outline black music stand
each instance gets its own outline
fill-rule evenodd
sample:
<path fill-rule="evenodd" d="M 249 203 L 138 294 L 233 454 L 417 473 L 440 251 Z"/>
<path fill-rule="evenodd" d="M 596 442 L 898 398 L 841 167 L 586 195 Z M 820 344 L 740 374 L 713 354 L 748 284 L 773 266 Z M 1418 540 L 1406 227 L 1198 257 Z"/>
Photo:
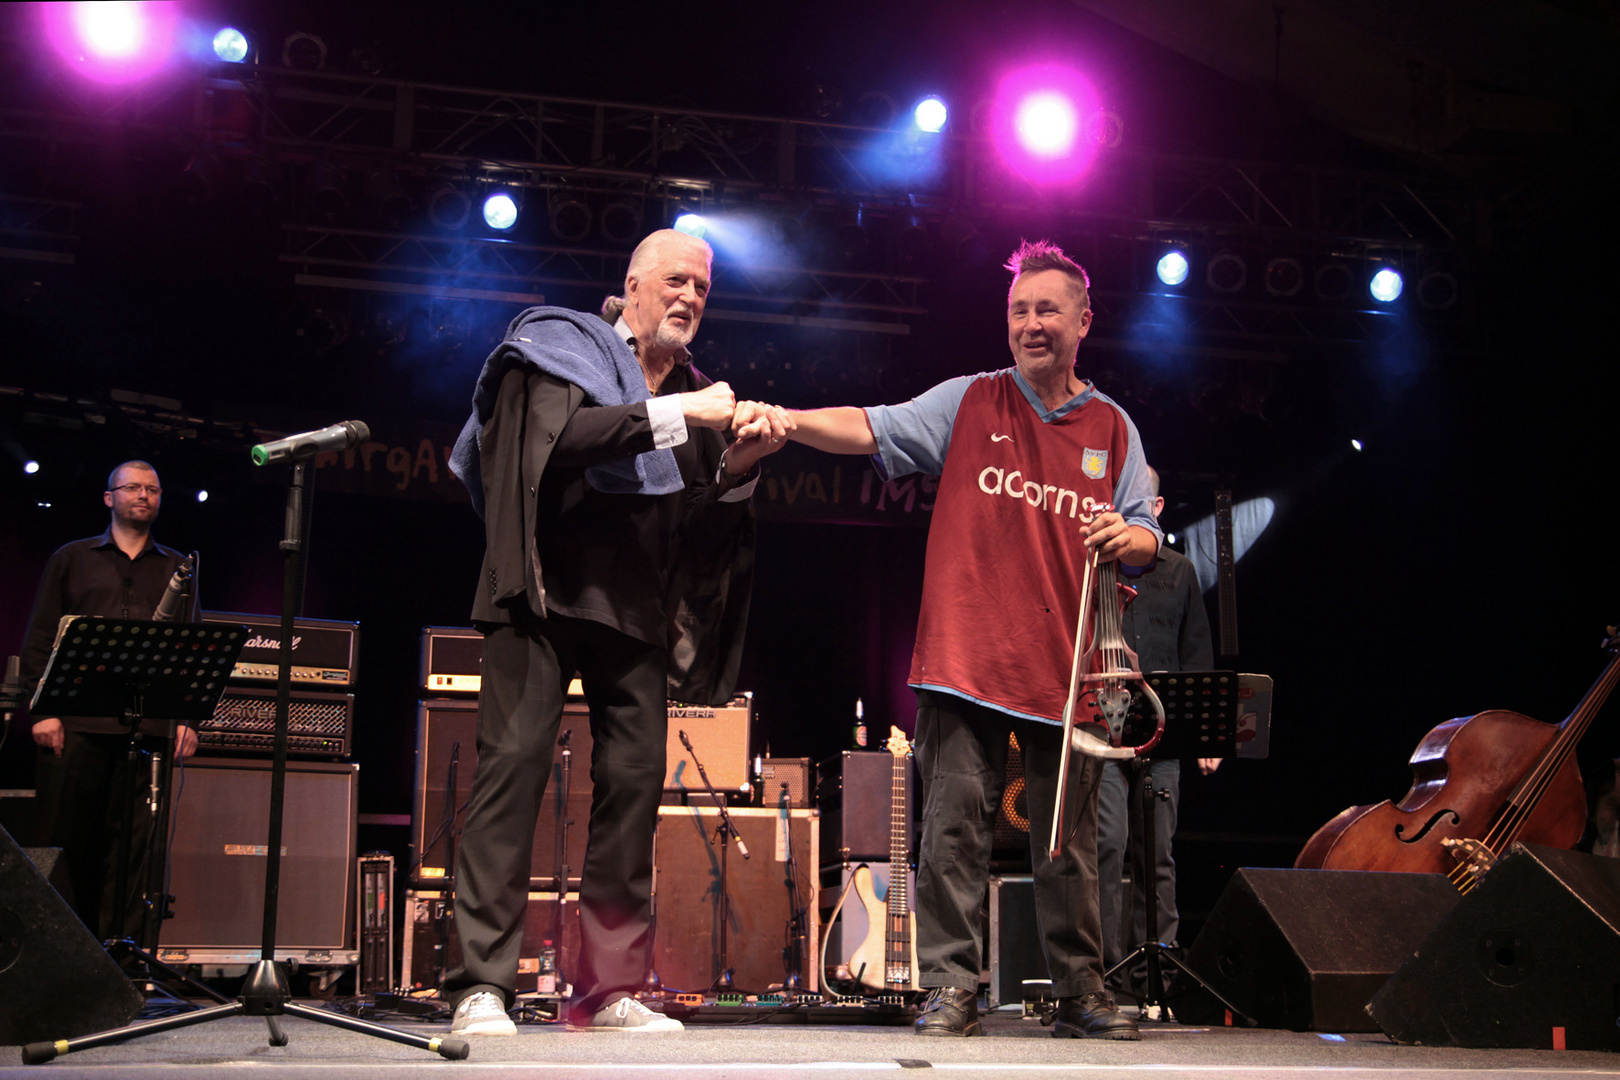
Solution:
<path fill-rule="evenodd" d="M 153 795 L 157 810 L 148 848 L 151 865 L 146 884 L 146 911 L 143 917 L 144 943 L 120 935 L 103 943 L 115 960 L 136 959 L 149 974 L 154 970 L 221 1002 L 228 999 L 152 955 L 169 902 L 163 886 L 167 861 L 166 810 L 179 722 L 196 727 L 211 717 L 248 635 L 246 626 L 158 621 L 69 615 L 61 620 L 53 650 L 29 708 L 37 715 L 118 717 L 128 730 L 132 759 L 141 725 L 148 717 L 165 717 L 167 751 Z M 128 865 L 134 827 L 133 789 L 119 836 L 113 926 L 124 927 L 129 892 Z"/>
<path fill-rule="evenodd" d="M 25 1064 L 43 1064 L 65 1053 L 239 1015 L 264 1016 L 273 1046 L 284 1046 L 288 1041 L 276 1018 L 288 1014 L 435 1052 L 449 1060 L 467 1059 L 471 1047 L 459 1037 L 425 1037 L 293 1002 L 283 967 L 274 959 L 279 885 L 294 622 L 301 609 L 304 571 L 303 554 L 307 545 L 312 503 L 306 497 L 305 485 L 308 466 L 307 458 L 293 463 L 286 508 L 284 537 L 280 543 L 283 560 L 283 599 L 274 751 L 271 780 L 261 959 L 252 968 L 237 999 L 178 1016 L 169 1017 L 67 1040 L 29 1044 L 21 1051 Z"/>
<path fill-rule="evenodd" d="M 1160 699 L 1165 713 L 1164 731 L 1152 755 L 1159 758 L 1224 758 L 1240 756 L 1243 745 L 1250 742 L 1257 723 L 1261 734 L 1269 730 L 1269 678 L 1243 675 L 1230 671 L 1203 671 L 1195 672 L 1154 672 L 1143 677 Z M 1137 1005 L 1144 1010 L 1165 1004 L 1162 962 L 1168 962 L 1214 997 L 1246 1027 L 1256 1023 L 1226 1000 L 1161 941 L 1156 879 L 1143 882 L 1145 925 L 1149 936 L 1105 973 L 1105 982 L 1143 957 L 1146 963 L 1146 983 Z M 1138 756 L 1127 763 L 1132 789 L 1142 786 L 1144 873 L 1153 874 L 1152 858 L 1157 845 L 1156 800 L 1168 801 L 1170 792 L 1154 789 L 1149 770 L 1151 758 Z M 1126 720 L 1123 742 L 1137 746 L 1145 740 L 1145 734 L 1135 730 L 1134 723 L 1149 723 L 1148 718 L 1135 713 Z M 1264 715 L 1256 716 L 1252 710 L 1256 678 L 1265 680 Z"/>

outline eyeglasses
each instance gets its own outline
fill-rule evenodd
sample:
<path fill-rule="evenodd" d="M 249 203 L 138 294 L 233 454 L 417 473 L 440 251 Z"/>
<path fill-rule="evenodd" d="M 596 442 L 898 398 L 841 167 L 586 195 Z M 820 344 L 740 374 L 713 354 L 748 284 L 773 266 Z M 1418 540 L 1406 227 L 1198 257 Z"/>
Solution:
<path fill-rule="evenodd" d="M 132 483 L 116 486 L 111 490 L 121 491 L 131 496 L 144 492 L 149 496 L 157 496 L 161 494 L 161 488 L 157 486 Z"/>

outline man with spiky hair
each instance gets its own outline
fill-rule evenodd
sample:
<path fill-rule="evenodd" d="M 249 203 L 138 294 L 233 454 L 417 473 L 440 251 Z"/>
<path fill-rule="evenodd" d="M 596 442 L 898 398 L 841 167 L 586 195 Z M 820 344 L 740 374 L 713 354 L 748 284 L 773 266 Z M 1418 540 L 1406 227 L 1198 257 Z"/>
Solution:
<path fill-rule="evenodd" d="M 679 1031 L 680 1021 L 649 1011 L 633 995 L 643 982 L 649 942 L 653 839 L 666 765 L 667 699 L 715 705 L 728 701 L 736 682 L 751 577 L 753 522 L 749 504 L 760 458 L 784 445 L 784 415 L 767 406 L 726 445 L 736 403 L 727 383 L 710 383 L 691 365 L 689 350 L 709 295 L 712 253 L 705 241 L 667 229 L 646 237 L 631 256 L 623 296 L 610 298 L 599 314 L 543 306 L 520 313 L 478 377 L 472 413 L 451 458 L 485 524 L 486 548 L 472 618 L 484 637 L 478 721 L 478 760 L 455 869 L 455 919 L 463 960 L 444 980 L 457 1035 L 509 1035 L 536 826 L 568 685 L 577 671 L 590 711 L 592 802 L 580 889 L 581 956 L 574 958 L 570 1027 L 621 1033 Z"/>
<path fill-rule="evenodd" d="M 1125 411 L 1076 374 L 1077 349 L 1093 324 L 1085 271 L 1049 241 L 1023 243 L 1011 258 L 1007 326 L 1014 367 L 945 381 L 903 405 L 791 412 L 791 438 L 827 452 L 871 455 L 885 478 L 919 472 L 940 477 L 928 543 L 922 604 L 910 682 L 918 694 L 916 752 L 924 802 L 916 894 L 919 985 L 931 991 L 916 1025 L 919 1035 L 980 1035 L 977 996 L 982 948 L 980 921 L 1010 733 L 1017 735 L 1025 763 L 1037 918 L 1057 1006 L 1053 1019 L 1056 1036 L 1136 1039 L 1137 1028 L 1104 988 L 1096 867 L 1098 759 L 1073 757 L 1063 855 L 1054 861 L 1047 852 L 1079 602 L 1081 569 L 1088 550 L 1132 566 L 1152 564 L 1162 535 L 1150 511 L 1151 497 L 1140 439 Z M 737 421 L 752 421 L 755 410 L 744 405 Z"/>
<path fill-rule="evenodd" d="M 143 919 L 148 829 L 133 821 L 123 924 L 115 924 L 118 837 L 138 805 L 138 776 L 129 752 L 131 735 L 118 717 L 33 717 L 31 732 L 36 746 L 36 832 L 40 845 L 62 848 L 73 890 L 74 909 L 89 928 L 103 938 L 138 937 Z M 51 555 L 40 583 L 19 665 L 23 684 L 31 695 L 48 663 L 60 619 L 66 615 L 101 616 L 145 620 L 151 619 L 184 555 L 155 542 L 151 533 L 161 505 L 161 483 L 151 464 L 133 459 L 112 469 L 102 500 L 110 512 L 109 527 L 103 534 L 66 544 Z M 167 735 L 167 721 L 147 717 L 135 737 L 138 749 L 160 747 Z M 180 757 L 188 757 L 196 751 L 197 737 L 188 726 L 177 727 Z M 180 620 L 197 622 L 199 608 L 193 587 L 191 608 Z"/>

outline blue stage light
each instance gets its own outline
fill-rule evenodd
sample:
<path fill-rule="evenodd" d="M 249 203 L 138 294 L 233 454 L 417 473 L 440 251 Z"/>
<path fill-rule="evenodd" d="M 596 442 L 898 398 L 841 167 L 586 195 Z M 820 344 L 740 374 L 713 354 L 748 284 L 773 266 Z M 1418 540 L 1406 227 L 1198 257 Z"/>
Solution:
<path fill-rule="evenodd" d="M 1353 437 L 1350 441 L 1352 449 L 1359 452 L 1364 449 L 1364 443 L 1360 440 Z"/>
<path fill-rule="evenodd" d="M 935 133 L 941 131 L 945 125 L 948 115 L 947 107 L 942 99 L 937 96 L 930 96 L 921 100 L 914 109 L 914 121 L 919 130 Z"/>
<path fill-rule="evenodd" d="M 676 219 L 673 226 L 674 229 L 700 239 L 705 237 L 708 227 L 708 223 L 702 215 L 688 212 L 679 215 Z"/>
<path fill-rule="evenodd" d="M 486 223 L 491 228 L 504 231 L 510 229 L 515 225 L 518 215 L 516 203 L 510 195 L 504 192 L 498 192 L 486 198 L 483 204 L 483 216 Z"/>
<path fill-rule="evenodd" d="M 25 463 L 23 468 L 25 473 L 31 475 L 35 474 L 39 471 L 40 467 L 38 462 L 34 460 L 30 460 Z"/>
<path fill-rule="evenodd" d="M 1374 299 L 1382 303 L 1391 303 L 1400 297 L 1403 287 L 1403 279 L 1399 272 L 1393 268 L 1385 267 L 1375 273 L 1369 285 L 1369 292 Z"/>
<path fill-rule="evenodd" d="M 241 31 L 233 27 L 226 26 L 217 31 L 212 40 L 212 47 L 214 54 L 219 60 L 230 63 L 241 63 L 246 59 L 249 49 L 248 39 Z"/>
<path fill-rule="evenodd" d="M 1156 270 L 1159 281 L 1168 286 L 1178 286 L 1184 283 L 1189 273 L 1189 264 L 1183 253 L 1173 249 L 1161 257 L 1157 263 Z"/>

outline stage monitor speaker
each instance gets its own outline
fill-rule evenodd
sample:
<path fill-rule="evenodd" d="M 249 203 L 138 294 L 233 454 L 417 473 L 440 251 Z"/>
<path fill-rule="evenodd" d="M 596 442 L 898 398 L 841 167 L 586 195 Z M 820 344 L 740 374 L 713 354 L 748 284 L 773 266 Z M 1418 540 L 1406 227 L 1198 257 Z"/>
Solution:
<path fill-rule="evenodd" d="M 413 870 L 409 878 L 429 886 L 440 885 L 451 869 L 447 866 L 448 839 L 439 832 L 444 821 L 449 764 L 453 749 L 458 746 L 454 827 L 458 844 L 477 763 L 477 700 L 445 699 L 426 701 L 419 706 L 415 786 L 412 823 Z M 570 887 L 577 889 L 584 862 L 593 789 L 590 770 L 593 744 L 588 709 L 584 703 L 568 702 L 564 707 L 557 738 L 568 732 L 571 754 L 570 789 L 565 816 L 561 802 L 562 751 L 554 747 L 553 765 L 535 832 L 530 874 L 530 889 L 554 889 L 557 821 L 569 820 L 566 854 Z"/>
<path fill-rule="evenodd" d="M 0 828 L 0 1002 L 0 1046 L 79 1037 L 128 1024 L 140 1010 L 143 999 L 117 965 L 34 864 L 4 830 Z"/>
<path fill-rule="evenodd" d="M 825 815 L 821 860 L 826 867 L 846 862 L 890 861 L 894 782 L 893 756 L 885 751 L 848 751 L 821 763 L 817 799 Z M 903 819 L 908 825 L 908 840 L 915 836 L 916 808 L 916 769 L 914 756 L 908 768 Z"/>
<path fill-rule="evenodd" d="M 1381 1029 L 1399 1044 L 1617 1051 L 1620 1047 L 1620 860 L 1534 845 L 1516 844 L 1488 871 L 1371 1000 L 1369 1011 Z"/>
<path fill-rule="evenodd" d="M 406 892 L 402 954 L 402 966 L 407 987 L 414 990 L 439 989 L 444 975 L 461 962 L 461 949 L 455 926 L 452 901 L 436 890 Z M 527 994 L 541 992 L 538 985 L 541 949 L 554 940 L 557 905 L 556 892 L 529 892 L 526 909 L 515 992 Z M 580 939 L 578 893 L 568 893 L 558 965 L 565 980 L 578 977 Z"/>
<path fill-rule="evenodd" d="M 817 811 L 740 808 L 729 811 L 751 855 L 744 860 L 734 842 L 727 843 L 724 866 L 730 914 L 726 939 L 726 962 L 734 971 L 734 988 L 758 993 L 783 982 L 791 913 L 787 855 L 791 842 L 797 898 L 804 910 L 803 951 L 799 969 L 803 990 L 817 990 L 816 953 L 820 935 L 814 858 L 819 844 L 819 816 Z M 659 812 L 654 880 L 656 915 L 654 965 L 665 989 L 696 992 L 708 990 L 721 972 L 720 893 L 722 866 L 716 831 L 719 815 L 717 807 L 662 806 Z"/>
<path fill-rule="evenodd" d="M 175 917 L 162 925 L 159 954 L 167 962 L 206 962 L 194 954 L 239 951 L 245 962 L 258 959 L 263 937 L 263 904 L 272 767 L 264 761 L 197 758 L 185 764 L 183 781 L 177 772 L 170 865 Z M 356 892 L 357 764 L 290 760 L 286 766 L 276 942 L 278 959 L 286 954 L 308 962 L 327 952 L 332 963 L 342 963 L 340 953 L 355 949 L 352 916 Z"/>
<path fill-rule="evenodd" d="M 1377 1031 L 1365 1008 L 1371 997 L 1458 901 L 1457 889 L 1441 874 L 1240 868 L 1224 890 L 1187 957 L 1189 966 L 1237 1009 L 1264 1027 L 1333 1032 Z M 1178 1018 L 1192 1023 L 1219 1022 L 1223 1009 L 1194 986 L 1169 1001 Z"/>

